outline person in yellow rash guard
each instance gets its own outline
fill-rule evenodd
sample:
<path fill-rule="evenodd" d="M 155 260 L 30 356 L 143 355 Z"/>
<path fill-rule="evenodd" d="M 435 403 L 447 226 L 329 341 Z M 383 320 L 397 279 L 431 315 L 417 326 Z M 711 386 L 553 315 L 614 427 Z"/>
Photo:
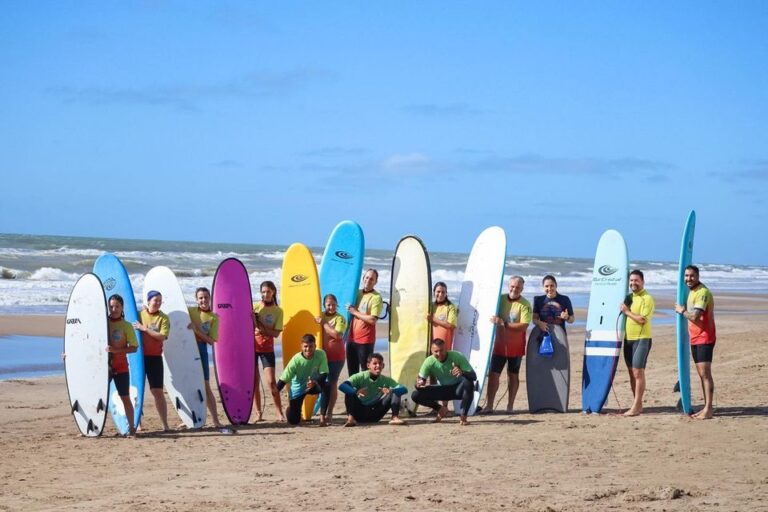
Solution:
<path fill-rule="evenodd" d="M 402 425 L 406 422 L 399 418 L 399 413 L 401 401 L 400 397 L 406 393 L 407 389 L 390 377 L 381 375 L 385 365 L 383 355 L 374 352 L 368 359 L 367 364 L 368 370 L 350 376 L 339 388 L 345 395 L 345 402 L 348 413 L 347 421 L 344 426 L 351 427 L 359 423 L 375 423 L 381 420 L 389 409 L 391 411 L 390 425 Z"/>
<path fill-rule="evenodd" d="M 108 322 L 109 330 L 108 348 L 110 363 L 110 378 L 115 382 L 115 386 L 124 408 L 129 430 L 126 437 L 135 437 L 134 416 L 134 410 L 130 395 L 130 385 L 129 366 L 126 354 L 137 352 L 138 342 L 132 325 L 124 319 L 124 300 L 120 295 L 114 294 L 108 298 L 109 314 Z"/>
<path fill-rule="evenodd" d="M 496 327 L 496 335 L 488 377 L 487 406 L 481 411 L 485 414 L 493 414 L 495 397 L 499 386 L 501 372 L 507 365 L 508 391 L 506 413 L 512 413 L 515 399 L 519 388 L 519 374 L 526 343 L 525 337 L 527 329 L 532 319 L 532 310 L 530 302 L 521 295 L 524 289 L 524 279 L 520 276 L 512 276 L 509 281 L 509 293 L 500 297 L 498 314 L 489 319 Z"/>
<path fill-rule="evenodd" d="M 374 288 L 378 280 L 378 272 L 374 269 L 367 269 L 362 278 L 363 287 L 357 294 L 356 304 L 347 306 L 347 310 L 352 316 L 347 347 L 347 364 L 348 374 L 352 375 L 363 370 L 369 355 L 373 353 L 376 336 L 376 324 L 382 311 L 383 303 L 381 296 Z"/>
<path fill-rule="evenodd" d="M 256 408 L 256 422 L 262 421 L 263 415 L 262 399 L 260 387 L 259 362 L 262 362 L 265 381 L 265 386 L 270 392 L 277 411 L 277 421 L 285 422 L 279 393 L 276 387 L 275 374 L 276 359 L 274 348 L 274 342 L 283 329 L 283 312 L 277 302 L 277 290 L 275 284 L 271 281 L 265 281 L 260 284 L 261 301 L 253 305 L 255 329 L 254 333 L 256 374 L 254 384 L 254 401 Z"/>
<path fill-rule="evenodd" d="M 462 426 L 469 425 L 467 417 L 469 408 L 474 397 L 475 383 L 478 377 L 464 355 L 456 351 L 446 351 L 444 340 L 436 339 L 431 342 L 431 354 L 424 362 L 420 368 L 415 390 L 411 396 L 415 403 L 429 407 L 438 412 L 435 422 L 440 422 L 446 415 L 448 411 L 447 406 L 439 404 L 438 400 L 450 400 L 457 399 L 461 400 L 460 419 Z M 437 385 L 428 385 L 426 380 L 430 377 L 435 377 Z"/>
<path fill-rule="evenodd" d="M 432 304 L 431 311 L 427 318 L 432 327 L 432 339 L 442 339 L 445 343 L 447 351 L 452 349 L 453 336 L 457 323 L 458 312 L 456 307 L 448 298 L 447 287 L 444 282 L 438 282 L 433 286 L 434 301 Z"/>
<path fill-rule="evenodd" d="M 347 326 L 345 316 L 337 312 L 337 298 L 332 294 L 326 294 L 323 300 L 325 310 L 321 316 L 314 319 L 321 326 L 323 339 L 323 349 L 326 353 L 329 367 L 329 384 L 330 394 L 328 403 L 327 422 L 332 423 L 332 416 L 338 393 L 337 386 L 339 377 L 345 363 L 345 350 L 343 337 Z"/>
<path fill-rule="evenodd" d="M 145 372 L 157 411 L 160 417 L 165 432 L 170 431 L 167 419 L 167 409 L 166 400 L 163 392 L 164 378 L 164 369 L 162 357 L 163 344 L 170 332 L 170 322 L 168 316 L 160 310 L 162 303 L 162 294 L 155 290 L 150 290 L 147 294 L 145 307 L 139 312 L 139 321 L 134 323 L 133 327 L 141 332 L 144 354 Z"/>
<path fill-rule="evenodd" d="M 316 348 L 316 338 L 311 334 L 306 334 L 302 337 L 301 352 L 295 354 L 286 366 L 276 384 L 276 388 L 280 391 L 289 383 L 289 405 L 286 409 L 285 415 L 289 424 L 296 425 L 300 423 L 303 402 L 307 394 L 320 394 L 320 427 L 327 426 L 326 416 L 328 404 L 329 389 L 328 382 L 329 369 L 326 355 L 324 351 Z"/>
<path fill-rule="evenodd" d="M 216 402 L 210 384 L 210 367 L 208 355 L 208 345 L 213 346 L 218 338 L 218 331 L 219 317 L 211 309 L 211 298 L 210 291 L 204 287 L 198 287 L 195 292 L 197 307 L 188 307 L 191 322 L 188 327 L 194 332 L 196 338 L 204 375 L 207 404 L 215 428 L 219 429 L 223 428 L 218 417 Z"/>
<path fill-rule="evenodd" d="M 629 276 L 629 286 L 632 293 L 628 295 L 624 303 L 619 306 L 621 313 L 625 315 L 625 338 L 623 348 L 623 356 L 629 373 L 631 389 L 634 397 L 633 404 L 623 415 L 627 416 L 636 416 L 642 413 L 643 407 L 643 397 L 646 387 L 645 370 L 648 356 L 652 346 L 652 319 L 655 308 L 655 302 L 653 298 L 644 288 L 644 276 L 641 270 L 633 270 Z"/>
<path fill-rule="evenodd" d="M 711 419 L 713 415 L 714 382 L 711 369 L 716 338 L 716 331 L 714 315 L 714 299 L 712 293 L 699 279 L 699 268 L 694 265 L 688 265 L 684 271 L 685 284 L 690 289 L 686 306 L 676 304 L 675 309 L 677 313 L 685 317 L 688 321 L 691 354 L 701 381 L 705 402 L 704 407 L 697 413 L 692 416 L 697 419 Z"/>

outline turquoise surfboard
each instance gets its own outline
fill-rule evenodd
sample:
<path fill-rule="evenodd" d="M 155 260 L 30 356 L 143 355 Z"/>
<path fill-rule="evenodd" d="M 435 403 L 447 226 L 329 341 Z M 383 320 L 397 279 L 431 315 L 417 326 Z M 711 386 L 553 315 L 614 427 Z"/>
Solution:
<path fill-rule="evenodd" d="M 339 223 L 332 232 L 326 245 L 321 261 L 319 273 L 321 292 L 321 299 L 330 293 L 336 296 L 338 303 L 338 311 L 345 315 L 348 323 L 350 316 L 347 310 L 347 305 L 355 303 L 364 261 L 364 236 L 361 227 L 355 222 L 347 220 Z"/>
<path fill-rule="evenodd" d="M 94 273 L 101 279 L 107 301 L 112 294 L 119 294 L 124 299 L 124 312 L 125 320 L 132 324 L 138 320 L 138 313 L 132 286 L 127 272 L 121 261 L 114 255 L 106 252 L 95 261 L 93 269 Z M 145 379 L 142 338 L 139 332 L 135 331 L 138 344 L 137 352 L 127 355 L 129 367 L 130 387 L 130 395 L 134 408 L 134 426 L 137 427 L 141 418 L 143 406 Z M 128 434 L 128 423 L 122 402 L 113 381 L 109 387 L 109 409 L 116 427 L 121 434 Z"/>
<path fill-rule="evenodd" d="M 687 320 L 683 315 L 676 315 L 677 356 L 679 379 L 680 401 L 683 412 L 688 415 L 692 414 L 690 379 L 690 350 Z M 691 210 L 687 218 L 682 237 L 679 262 L 676 300 L 677 304 L 686 305 L 689 291 L 684 280 L 685 267 L 692 263 L 692 258 L 696 216 L 695 211 Z"/>
<path fill-rule="evenodd" d="M 346 220 L 339 223 L 334 229 L 328 239 L 321 261 L 319 272 L 319 277 L 321 292 L 321 302 L 328 293 L 336 295 L 338 306 L 337 311 L 345 316 L 348 326 L 350 319 L 350 315 L 347 311 L 347 305 L 355 303 L 364 261 L 364 235 L 361 227 L 354 221 Z M 319 399 L 314 408 L 313 415 L 319 411 Z"/>
<path fill-rule="evenodd" d="M 625 329 L 624 319 L 619 309 L 627 294 L 628 274 L 628 255 L 626 243 L 621 234 L 614 230 L 607 230 L 599 240 L 594 261 L 587 319 L 583 367 L 582 392 L 582 411 L 586 413 L 599 413 L 604 405 L 611 388 L 619 360 Z"/>

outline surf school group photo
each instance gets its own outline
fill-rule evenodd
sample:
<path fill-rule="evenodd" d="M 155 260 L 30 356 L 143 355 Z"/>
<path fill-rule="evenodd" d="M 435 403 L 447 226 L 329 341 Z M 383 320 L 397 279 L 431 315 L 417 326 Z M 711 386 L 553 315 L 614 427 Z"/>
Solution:
<path fill-rule="evenodd" d="M 200 429 L 209 424 L 222 433 L 235 433 L 240 426 L 265 421 L 265 406 L 271 401 L 277 414 L 271 420 L 293 426 L 304 424 L 351 427 L 383 421 L 400 427 L 419 417 L 435 422 L 455 421 L 466 427 L 473 415 L 514 414 L 524 363 L 528 412 L 569 412 L 571 363 L 567 327 L 577 319 L 570 298 L 559 292 L 556 275 L 547 274 L 534 284 L 517 275 L 504 279 L 507 244 L 504 229 L 494 226 L 479 234 L 469 254 L 459 295 L 451 298 L 445 282 L 432 282 L 428 251 L 418 236 L 403 236 L 393 254 L 390 283 L 380 283 L 377 268 L 362 269 L 366 242 L 360 225 L 344 220 L 331 233 L 318 268 L 310 250 L 300 242 L 290 246 L 283 257 L 280 287 L 268 279 L 254 284 L 242 261 L 229 257 L 220 263 L 210 286 L 196 288 L 194 297 L 185 297 L 172 269 L 160 265 L 145 275 L 141 294 L 135 294 L 126 268 L 115 254 L 103 253 L 73 287 L 67 309 L 63 354 L 70 409 L 81 435 L 98 438 L 105 431 L 107 416 L 112 416 L 116 432 L 128 438 L 156 433 L 141 429 L 147 385 L 164 433 L 177 429 Z M 630 268 L 627 245 L 620 233 L 609 228 L 597 242 L 586 321 L 581 389 L 581 414 L 600 414 L 609 396 L 620 360 L 627 369 L 633 400 L 623 416 L 642 415 L 646 383 L 645 369 L 653 344 L 654 297 L 645 289 L 644 269 Z M 713 296 L 692 260 L 695 212 L 690 212 L 683 229 L 675 310 L 679 411 L 696 419 L 710 419 L 714 413 L 714 382 L 711 369 L 716 339 Z M 705 404 L 695 413 L 691 398 L 691 365 L 700 382 Z M 377 325 L 388 324 L 388 343 L 377 350 Z M 168 403 L 180 417 L 181 424 L 169 418 Z M 379 292 L 388 285 L 388 303 Z M 505 372 L 507 388 L 499 394 Z"/>

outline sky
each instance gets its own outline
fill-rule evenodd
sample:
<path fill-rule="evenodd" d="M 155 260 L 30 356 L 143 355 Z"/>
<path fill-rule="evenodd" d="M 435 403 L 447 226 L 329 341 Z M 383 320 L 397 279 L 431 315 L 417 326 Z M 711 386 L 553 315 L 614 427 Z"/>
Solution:
<path fill-rule="evenodd" d="M 631 259 L 676 261 L 685 217 L 692 208 L 698 212 L 694 261 L 768 265 L 768 35 L 768 2 L 590 2 L 437 1 L 341 2 L 38 1 L 4 3 L 0 26 L 0 232 L 145 239 L 323 245 L 336 222 L 350 218 L 362 224 L 368 248 L 391 249 L 404 234 L 417 234 L 432 251 L 469 252 L 476 235 L 492 224 L 506 229 L 509 254 L 590 258 L 603 231 L 612 227 L 625 235 Z"/>

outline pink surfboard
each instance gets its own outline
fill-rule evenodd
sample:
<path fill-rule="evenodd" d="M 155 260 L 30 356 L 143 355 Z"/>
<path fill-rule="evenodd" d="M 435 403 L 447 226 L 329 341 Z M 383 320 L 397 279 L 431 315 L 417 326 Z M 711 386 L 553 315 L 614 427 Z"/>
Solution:
<path fill-rule="evenodd" d="M 214 345 L 214 364 L 220 395 L 225 413 L 233 425 L 247 424 L 252 410 L 255 376 L 254 331 L 251 290 L 248 273 L 243 264 L 237 258 L 228 258 L 221 262 L 214 277 L 212 294 L 213 310 L 219 317 L 218 341 Z"/>

